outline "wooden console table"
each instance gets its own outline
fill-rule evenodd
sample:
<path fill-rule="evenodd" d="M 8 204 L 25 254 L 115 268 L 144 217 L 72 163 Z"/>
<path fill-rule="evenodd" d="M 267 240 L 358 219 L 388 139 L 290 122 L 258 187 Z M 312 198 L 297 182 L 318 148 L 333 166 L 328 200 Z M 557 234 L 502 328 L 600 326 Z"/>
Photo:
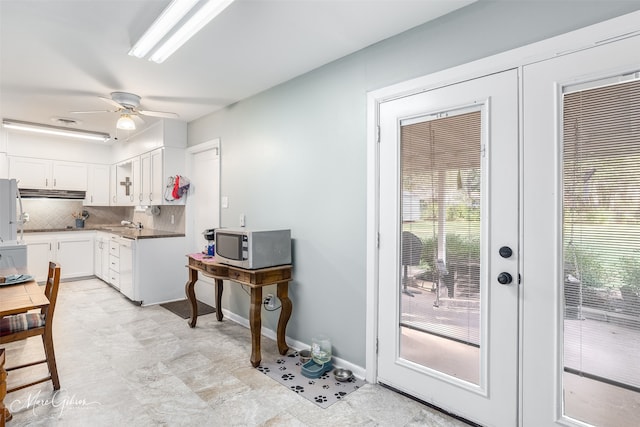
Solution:
<path fill-rule="evenodd" d="M 247 286 L 251 289 L 251 301 L 249 319 L 252 343 L 252 348 L 250 360 L 254 367 L 259 366 L 261 359 L 260 343 L 261 339 L 261 312 L 263 299 L 262 294 L 262 287 L 273 284 L 277 284 L 277 296 L 281 303 L 281 308 L 277 328 L 277 343 L 280 354 L 284 355 L 289 349 L 285 341 L 286 327 L 292 312 L 292 304 L 288 296 L 288 282 L 292 280 L 291 274 L 292 266 L 286 265 L 252 270 L 216 263 L 213 258 L 200 254 L 188 254 L 189 279 L 185 286 L 185 291 L 191 307 L 191 318 L 188 325 L 192 328 L 196 326 L 197 318 L 197 303 L 194 286 L 198 278 L 198 272 L 215 279 L 215 292 L 216 316 L 218 321 L 222 321 L 223 317 L 221 302 L 223 290 L 223 279 Z"/>

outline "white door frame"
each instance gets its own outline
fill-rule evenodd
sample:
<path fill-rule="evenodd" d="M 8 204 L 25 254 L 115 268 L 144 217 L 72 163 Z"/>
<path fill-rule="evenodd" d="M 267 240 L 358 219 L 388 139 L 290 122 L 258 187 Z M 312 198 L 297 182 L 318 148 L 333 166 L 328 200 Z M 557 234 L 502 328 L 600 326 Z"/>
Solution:
<path fill-rule="evenodd" d="M 379 282 L 377 272 L 379 267 L 378 252 L 379 206 L 379 149 L 378 145 L 379 131 L 379 105 L 389 100 L 456 83 L 513 68 L 520 68 L 525 65 L 580 50 L 640 33 L 640 11 L 638 11 L 526 46 L 485 58 L 449 69 L 373 91 L 367 94 L 367 180 L 366 273 L 367 304 L 366 321 L 366 381 L 377 383 L 377 345 L 378 303 L 377 299 Z"/>

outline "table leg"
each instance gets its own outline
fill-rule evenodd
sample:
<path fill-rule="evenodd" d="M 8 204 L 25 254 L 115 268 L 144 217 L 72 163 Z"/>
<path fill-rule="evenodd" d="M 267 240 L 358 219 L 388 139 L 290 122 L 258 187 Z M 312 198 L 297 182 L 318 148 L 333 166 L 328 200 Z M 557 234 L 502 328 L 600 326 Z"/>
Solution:
<path fill-rule="evenodd" d="M 10 421 L 12 419 L 12 415 L 9 410 L 5 407 L 4 403 L 4 399 L 6 395 L 6 378 L 7 374 L 4 366 L 5 364 L 5 350 L 0 348 L 0 427 L 4 427 L 6 421 Z"/>
<path fill-rule="evenodd" d="M 189 322 L 189 326 L 193 329 L 196 325 L 198 314 L 197 303 L 194 286 L 198 279 L 198 271 L 192 268 L 189 268 L 189 279 L 185 286 L 185 292 L 188 299 L 190 303 L 191 311 L 191 318 Z"/>
<path fill-rule="evenodd" d="M 261 320 L 262 298 L 262 287 L 251 288 L 251 299 L 250 314 L 249 318 L 252 344 L 251 359 L 252 366 L 256 367 L 260 365 L 261 357 L 261 351 L 260 347 L 261 337 Z"/>
<path fill-rule="evenodd" d="M 215 301 L 216 317 L 218 321 L 222 321 L 223 317 L 221 301 L 222 300 L 223 286 L 223 279 L 215 279 Z"/>
<path fill-rule="evenodd" d="M 277 284 L 277 296 L 281 303 L 281 310 L 277 327 L 277 343 L 280 354 L 284 356 L 289 349 L 285 341 L 286 331 L 286 327 L 292 312 L 292 303 L 288 296 L 288 282 L 281 282 Z"/>

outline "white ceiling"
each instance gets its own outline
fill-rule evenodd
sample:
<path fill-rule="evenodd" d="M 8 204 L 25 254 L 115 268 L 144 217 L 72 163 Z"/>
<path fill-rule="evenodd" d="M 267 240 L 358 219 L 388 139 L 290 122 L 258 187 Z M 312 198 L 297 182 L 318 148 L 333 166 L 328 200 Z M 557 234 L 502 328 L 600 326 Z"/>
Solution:
<path fill-rule="evenodd" d="M 80 121 L 78 128 L 104 132 L 123 138 L 123 131 L 116 132 L 115 123 L 118 116 L 114 113 L 70 114 L 71 111 L 108 110 L 112 107 L 97 97 L 108 97 L 112 91 L 132 92 L 142 97 L 141 109 L 174 112 L 188 122 L 267 89 L 344 56 L 469 4 L 476 0 L 237 0 L 164 63 L 158 64 L 126 55 L 130 48 L 170 1 L 168 0 L 0 0 L 0 115 L 4 118 L 51 124 L 56 117 L 73 118 Z M 159 119 L 145 116 L 145 127 Z"/>

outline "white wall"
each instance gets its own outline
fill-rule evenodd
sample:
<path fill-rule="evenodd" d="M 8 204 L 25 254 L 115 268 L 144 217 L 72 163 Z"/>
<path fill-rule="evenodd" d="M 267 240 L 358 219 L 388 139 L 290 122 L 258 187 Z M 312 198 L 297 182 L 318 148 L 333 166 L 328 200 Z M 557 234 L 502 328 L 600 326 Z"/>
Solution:
<path fill-rule="evenodd" d="M 325 332 L 332 340 L 335 355 L 359 366 L 365 366 L 366 286 L 366 95 L 368 91 L 451 67 L 540 40 L 635 10 L 640 9 L 639 2 L 580 2 L 579 11 L 576 2 L 481 1 L 456 12 L 365 49 L 244 101 L 190 123 L 188 129 L 188 146 L 221 137 L 221 195 L 229 198 L 229 207 L 222 210 L 222 226 L 237 226 L 240 213 L 246 214 L 247 227 L 291 227 L 294 241 L 294 280 L 290 287 L 293 312 L 286 334 L 299 342 L 309 343 L 315 334 Z M 243 317 L 248 317 L 249 298 L 237 287 L 227 286 L 222 306 Z M 266 313 L 262 325 L 275 330 L 278 313 Z"/>

